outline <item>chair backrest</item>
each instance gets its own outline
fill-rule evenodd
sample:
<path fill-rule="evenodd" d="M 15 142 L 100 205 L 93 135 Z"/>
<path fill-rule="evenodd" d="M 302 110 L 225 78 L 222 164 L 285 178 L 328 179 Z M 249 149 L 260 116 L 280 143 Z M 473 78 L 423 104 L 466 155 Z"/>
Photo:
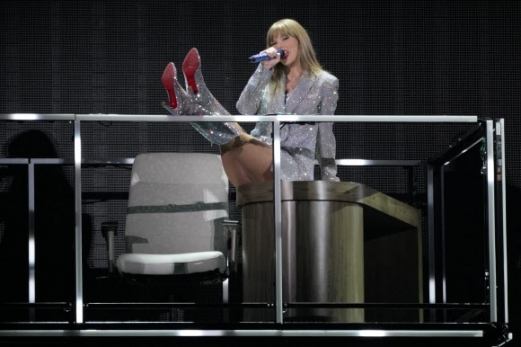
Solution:
<path fill-rule="evenodd" d="M 219 155 L 203 153 L 152 153 L 138 155 L 135 159 L 132 170 L 125 233 L 127 244 L 127 253 L 166 254 L 198 252 L 218 250 L 224 253 L 225 247 L 225 237 L 222 222 L 228 215 L 228 190 L 229 184 Z"/>

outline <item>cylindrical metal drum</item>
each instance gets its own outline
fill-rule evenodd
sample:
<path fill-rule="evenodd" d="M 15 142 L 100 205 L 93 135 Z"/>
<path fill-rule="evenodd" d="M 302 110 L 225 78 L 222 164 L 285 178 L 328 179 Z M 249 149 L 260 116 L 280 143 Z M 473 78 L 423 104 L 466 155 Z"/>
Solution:
<path fill-rule="evenodd" d="M 363 208 L 356 203 L 359 184 L 347 182 L 304 181 L 302 182 L 281 182 L 282 212 L 283 301 L 303 303 L 364 303 L 364 255 Z M 242 209 L 243 290 L 243 302 L 254 302 L 271 303 L 275 302 L 275 260 L 273 182 L 240 186 L 237 190 L 237 203 Z M 284 321 L 364 322 L 364 309 L 292 308 L 284 312 Z M 244 321 L 275 321 L 274 309 L 244 309 Z"/>

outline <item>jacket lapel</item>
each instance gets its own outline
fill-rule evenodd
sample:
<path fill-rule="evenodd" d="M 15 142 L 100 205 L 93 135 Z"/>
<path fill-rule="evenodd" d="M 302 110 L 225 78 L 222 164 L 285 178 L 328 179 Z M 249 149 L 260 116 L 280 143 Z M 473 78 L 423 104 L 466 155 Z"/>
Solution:
<path fill-rule="evenodd" d="M 303 98 L 307 95 L 312 86 L 315 81 L 316 77 L 310 76 L 308 72 L 305 72 L 300 79 L 299 83 L 298 83 L 296 88 L 289 94 L 286 102 L 285 109 L 287 113 L 294 113 L 297 106 L 301 103 Z"/>

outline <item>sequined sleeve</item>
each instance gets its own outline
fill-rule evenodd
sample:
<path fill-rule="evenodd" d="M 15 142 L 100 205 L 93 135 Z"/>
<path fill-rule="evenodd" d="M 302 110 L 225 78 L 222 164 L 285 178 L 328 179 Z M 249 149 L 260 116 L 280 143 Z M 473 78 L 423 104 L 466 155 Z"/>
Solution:
<path fill-rule="evenodd" d="M 333 123 L 329 122 L 320 122 L 318 129 L 316 151 L 316 158 L 320 166 L 322 179 L 329 181 L 340 181 L 337 176 L 337 166 L 335 162 L 336 152 L 336 140 L 333 131 Z M 337 78 L 329 75 L 331 81 L 326 81 L 322 87 L 322 101 L 320 105 L 320 114 L 325 115 L 334 115 L 337 106 L 339 82 Z"/>
<path fill-rule="evenodd" d="M 251 115 L 258 114 L 259 108 L 261 107 L 261 103 L 263 99 L 263 93 L 265 88 L 268 84 L 274 70 L 271 70 L 264 69 L 260 63 L 256 70 L 249 80 L 246 86 L 242 92 L 236 105 L 238 112 L 244 115 Z"/>

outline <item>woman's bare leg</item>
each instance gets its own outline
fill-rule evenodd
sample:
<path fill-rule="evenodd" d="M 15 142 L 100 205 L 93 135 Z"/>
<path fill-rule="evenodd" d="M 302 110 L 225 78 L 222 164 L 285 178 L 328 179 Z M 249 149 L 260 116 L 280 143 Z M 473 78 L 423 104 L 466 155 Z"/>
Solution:
<path fill-rule="evenodd" d="M 265 182 L 273 180 L 272 164 L 273 164 L 272 148 L 266 144 L 245 133 L 225 145 L 221 146 L 221 155 L 224 169 L 231 183 L 236 187 L 244 184 Z"/>

